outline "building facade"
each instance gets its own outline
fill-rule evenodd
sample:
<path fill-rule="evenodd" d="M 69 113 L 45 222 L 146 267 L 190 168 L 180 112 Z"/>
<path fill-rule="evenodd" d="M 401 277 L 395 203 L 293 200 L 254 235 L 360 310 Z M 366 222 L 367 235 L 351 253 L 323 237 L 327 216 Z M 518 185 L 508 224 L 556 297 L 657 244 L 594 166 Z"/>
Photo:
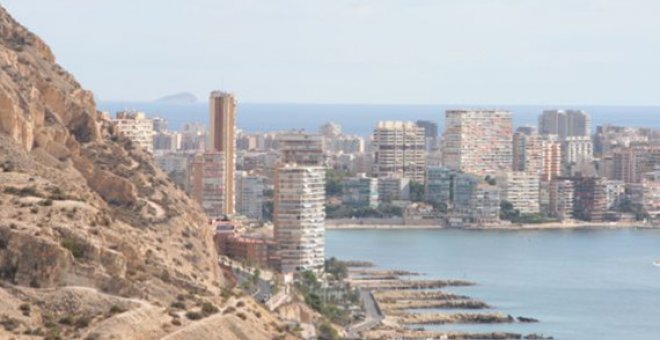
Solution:
<path fill-rule="evenodd" d="M 206 152 L 194 156 L 190 164 L 188 173 L 190 178 L 189 193 L 194 200 L 198 202 L 208 217 L 212 219 L 223 217 L 227 211 L 225 207 L 227 191 L 225 186 L 227 182 L 225 179 L 225 157 L 223 152 Z"/>
<path fill-rule="evenodd" d="M 452 186 L 453 180 L 457 173 L 456 171 L 445 167 L 439 167 L 436 166 L 432 167 L 428 167 L 426 172 L 425 191 L 425 198 L 427 202 L 431 202 L 435 204 L 444 204 L 445 207 L 449 207 L 452 199 Z"/>
<path fill-rule="evenodd" d="M 544 135 L 549 134 L 557 135 L 561 141 L 565 140 L 568 137 L 589 137 L 591 134 L 591 120 L 589 114 L 581 110 L 546 110 L 539 116 L 539 133 Z"/>
<path fill-rule="evenodd" d="M 373 134 L 374 174 L 378 177 L 398 176 L 408 178 L 421 184 L 424 180 L 424 175 L 426 159 L 425 154 L 425 144 L 424 129 L 419 127 L 412 122 L 392 121 L 382 121 L 377 124 Z"/>
<path fill-rule="evenodd" d="M 443 139 L 443 164 L 447 167 L 469 173 L 480 175 L 511 170 L 513 158 L 512 141 L 512 112 L 496 110 L 446 110 L 445 128 Z"/>
<path fill-rule="evenodd" d="M 378 187 L 379 201 L 387 203 L 394 201 L 406 201 L 410 200 L 410 184 L 411 180 L 409 178 L 397 176 L 389 176 L 385 177 L 381 177 L 377 179 Z"/>
<path fill-rule="evenodd" d="M 275 180 L 274 205 L 274 234 L 278 249 L 281 265 L 281 271 L 285 273 L 305 271 L 309 270 L 317 272 L 323 270 L 324 262 L 325 206 L 325 169 L 320 167 L 293 165 L 284 165 L 278 169 Z"/>
<path fill-rule="evenodd" d="M 151 119 L 147 118 L 144 112 L 127 111 L 116 112 L 116 117 L 112 122 L 116 133 L 125 137 L 138 146 L 150 153 L 153 153 L 153 138 L 154 134 L 153 127 L 153 123 Z"/>
<path fill-rule="evenodd" d="M 342 184 L 342 204 L 346 205 L 362 207 L 370 207 L 374 208 L 378 206 L 379 201 L 378 182 L 377 178 L 368 177 L 362 173 L 359 177 L 345 178 Z"/>
<path fill-rule="evenodd" d="M 249 218 L 257 220 L 263 220 L 263 205 L 264 201 L 265 179 L 261 176 L 251 175 L 243 171 L 237 172 L 236 185 L 236 191 L 237 195 L 236 200 L 236 208 L 237 212 Z"/>
<path fill-rule="evenodd" d="M 538 175 L 520 171 L 511 171 L 502 173 L 497 177 L 497 184 L 500 188 L 501 192 L 501 199 L 510 202 L 514 208 L 525 214 L 535 214 L 540 212 L 539 193 L 540 184 Z"/>
<path fill-rule="evenodd" d="M 223 214 L 230 215 L 234 214 L 235 210 L 235 148 L 236 142 L 235 133 L 236 111 L 236 102 L 233 95 L 225 92 L 218 91 L 214 91 L 210 93 L 209 104 L 209 151 L 223 153 L 224 160 L 222 172 L 224 181 L 223 186 L 226 191 L 225 196 L 226 201 L 223 205 Z"/>
<path fill-rule="evenodd" d="M 277 148 L 280 154 L 280 164 L 294 164 L 310 166 L 325 166 L 326 163 L 322 137 L 317 134 L 313 134 L 300 131 L 289 132 L 278 134 L 276 138 Z"/>

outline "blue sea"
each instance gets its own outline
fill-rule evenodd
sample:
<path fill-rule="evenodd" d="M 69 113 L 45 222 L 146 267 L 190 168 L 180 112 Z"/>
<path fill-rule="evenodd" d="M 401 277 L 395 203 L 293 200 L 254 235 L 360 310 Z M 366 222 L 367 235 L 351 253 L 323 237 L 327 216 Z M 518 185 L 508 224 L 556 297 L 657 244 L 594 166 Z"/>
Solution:
<path fill-rule="evenodd" d="M 349 260 L 370 260 L 380 269 L 402 269 L 424 273 L 426 278 L 445 279 L 464 279 L 476 282 L 476 286 L 448 290 L 486 301 L 494 310 L 515 316 L 525 316 L 539 319 L 540 323 L 528 324 L 459 325 L 424 326 L 428 329 L 477 332 L 506 331 L 526 334 L 539 333 L 559 339 L 621 339 L 660 340 L 660 268 L 653 265 L 653 261 L 660 258 L 660 230 L 488 231 L 443 230 L 328 230 L 326 236 L 326 256 Z"/>
<path fill-rule="evenodd" d="M 428 120 L 438 123 L 440 131 L 442 131 L 445 110 L 459 108 L 497 108 L 511 110 L 514 114 L 514 125 L 537 125 L 537 117 L 545 109 L 563 109 L 572 108 L 585 110 L 591 114 L 593 127 L 605 124 L 660 128 L 660 107 L 638 106 L 563 106 L 475 105 L 452 105 L 448 104 L 428 105 L 366 105 L 344 104 L 272 104 L 238 103 L 237 127 L 249 132 L 297 129 L 304 129 L 308 131 L 316 131 L 324 122 L 332 121 L 342 125 L 344 132 L 352 134 L 369 135 L 379 120 Z M 208 117 L 208 103 L 174 104 L 154 102 L 106 102 L 102 101 L 98 103 L 98 109 L 112 113 L 126 109 L 134 109 L 144 111 L 150 116 L 160 116 L 167 119 L 171 130 L 179 130 L 184 123 L 197 122 L 206 124 Z"/>

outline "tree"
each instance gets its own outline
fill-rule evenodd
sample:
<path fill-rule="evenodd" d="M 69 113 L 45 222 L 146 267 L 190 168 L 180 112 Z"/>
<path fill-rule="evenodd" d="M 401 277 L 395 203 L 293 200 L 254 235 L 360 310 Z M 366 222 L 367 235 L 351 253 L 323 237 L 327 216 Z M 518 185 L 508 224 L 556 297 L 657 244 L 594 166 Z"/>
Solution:
<path fill-rule="evenodd" d="M 346 172 L 330 169 L 326 171 L 326 182 L 325 187 L 327 196 L 340 196 L 342 193 L 342 185 L 344 178 L 346 176 Z"/>
<path fill-rule="evenodd" d="M 412 201 L 415 202 L 420 202 L 424 200 L 424 194 L 425 188 L 423 183 L 420 183 L 415 181 L 411 181 L 410 184 L 410 196 Z"/>
<path fill-rule="evenodd" d="M 500 218 L 504 220 L 508 220 L 510 221 L 520 216 L 520 211 L 516 210 L 511 202 L 504 200 L 502 200 L 500 204 Z"/>

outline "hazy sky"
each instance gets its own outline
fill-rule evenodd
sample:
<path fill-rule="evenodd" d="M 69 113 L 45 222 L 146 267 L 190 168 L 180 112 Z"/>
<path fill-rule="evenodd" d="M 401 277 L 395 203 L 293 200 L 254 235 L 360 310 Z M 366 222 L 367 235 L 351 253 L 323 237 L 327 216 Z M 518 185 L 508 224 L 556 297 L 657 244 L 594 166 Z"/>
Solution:
<path fill-rule="evenodd" d="M 1 3 L 22 23 L 46 40 L 58 57 L 58 61 L 99 98 L 107 100 L 151 100 L 170 93 L 190 91 L 204 100 L 210 90 L 217 88 L 232 91 L 244 102 L 393 103 L 514 104 L 660 104 L 660 0 L 241 0 L 111 0 L 5 0 Z"/>

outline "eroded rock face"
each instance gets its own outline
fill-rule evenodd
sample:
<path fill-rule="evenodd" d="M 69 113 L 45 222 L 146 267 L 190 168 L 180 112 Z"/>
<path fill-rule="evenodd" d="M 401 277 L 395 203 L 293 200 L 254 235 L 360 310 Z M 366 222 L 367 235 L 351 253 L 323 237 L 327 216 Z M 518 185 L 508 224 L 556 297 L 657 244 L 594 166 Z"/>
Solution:
<path fill-rule="evenodd" d="M 117 294 L 149 296 L 155 299 L 166 299 L 187 290 L 214 292 L 222 286 L 222 278 L 217 268 L 215 251 L 206 219 L 197 205 L 173 185 L 162 172 L 155 167 L 151 157 L 124 140 L 111 138 L 111 127 L 96 110 L 92 92 L 81 88 L 77 81 L 56 63 L 52 52 L 43 41 L 16 22 L 4 9 L 0 7 L 0 164 L 10 164 L 4 172 L 0 172 L 0 279 L 23 286 L 50 287 L 73 285 L 94 288 Z M 195 235 L 186 239 L 181 235 Z"/>
<path fill-rule="evenodd" d="M 73 260 L 70 253 L 51 240 L 43 238 L 39 238 L 4 227 L 0 227 L 0 278 L 20 285 L 36 287 L 55 287 L 59 284 L 65 272 L 72 266 Z"/>

